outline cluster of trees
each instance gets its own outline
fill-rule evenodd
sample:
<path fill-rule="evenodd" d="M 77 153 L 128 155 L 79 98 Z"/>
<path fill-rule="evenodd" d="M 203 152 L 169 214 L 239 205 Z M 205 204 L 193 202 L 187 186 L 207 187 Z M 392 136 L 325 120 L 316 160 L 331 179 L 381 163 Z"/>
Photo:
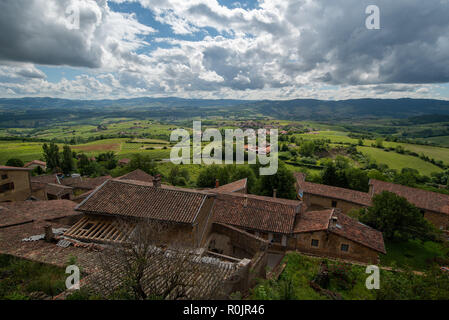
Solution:
<path fill-rule="evenodd" d="M 390 192 L 385 191 L 373 197 L 372 206 L 366 209 L 361 209 L 360 221 L 382 232 L 386 240 L 395 241 L 407 241 L 411 239 L 419 239 L 423 241 L 433 241 L 438 239 L 438 232 L 433 225 L 426 220 L 420 210 L 404 198 Z"/>
<path fill-rule="evenodd" d="M 53 142 L 49 145 L 45 142 L 42 147 L 43 149 L 43 155 L 45 160 L 47 164 L 47 169 L 48 169 L 54 172 L 61 171 L 61 169 L 64 174 L 68 174 L 74 171 L 75 167 L 75 160 L 74 162 L 75 154 L 71 150 L 71 149 L 68 145 L 64 145 L 62 154 L 59 151 L 59 147 Z"/>
<path fill-rule="evenodd" d="M 232 165 L 222 166 L 214 165 L 208 166 L 201 170 L 197 182 L 197 186 L 203 188 L 213 188 L 215 185 L 218 178 L 220 185 L 222 185 L 246 178 L 248 179 L 247 185 L 249 193 L 267 196 L 272 196 L 275 188 L 277 191 L 277 196 L 281 198 L 291 199 L 295 199 L 296 195 L 295 188 L 295 179 L 291 171 L 281 162 L 279 162 L 279 167 L 276 174 L 269 176 L 259 176 L 259 172 L 260 164 L 245 166 L 238 166 Z"/>

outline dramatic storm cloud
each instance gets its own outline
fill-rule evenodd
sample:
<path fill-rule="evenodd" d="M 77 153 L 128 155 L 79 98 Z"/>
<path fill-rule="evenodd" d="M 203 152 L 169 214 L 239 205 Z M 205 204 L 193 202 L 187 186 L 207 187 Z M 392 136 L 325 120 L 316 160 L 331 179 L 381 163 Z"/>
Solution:
<path fill-rule="evenodd" d="M 449 99 L 449 2 L 445 0 L 381 0 L 377 1 L 351 0 L 273 0 L 267 1 L 161 0 L 2 0 L 0 7 L 0 96 L 22 96 L 31 95 L 86 98 L 104 98 L 146 96 L 174 96 L 220 98 L 226 97 L 259 99 L 274 98 L 286 99 L 302 98 L 340 99 L 362 97 L 428 97 Z M 366 6 L 376 4 L 380 10 L 380 30 L 370 30 L 365 27 Z M 69 24 L 73 9 L 79 13 L 79 28 L 71 28 Z"/>

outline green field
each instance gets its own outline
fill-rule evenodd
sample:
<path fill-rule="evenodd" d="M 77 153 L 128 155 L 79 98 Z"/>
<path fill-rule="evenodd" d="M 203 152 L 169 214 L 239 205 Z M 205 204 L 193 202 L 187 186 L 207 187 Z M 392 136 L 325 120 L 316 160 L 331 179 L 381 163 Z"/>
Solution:
<path fill-rule="evenodd" d="M 405 155 L 401 155 L 393 156 L 394 152 L 386 152 L 382 150 L 369 150 L 366 148 L 362 148 L 361 151 L 372 156 L 380 163 L 384 163 L 395 169 L 401 169 L 404 167 L 412 167 L 406 164 L 411 162 L 414 168 L 419 170 L 424 169 L 423 174 L 435 171 L 438 172 L 442 170 L 439 168 L 416 157 L 412 157 Z M 406 150 L 419 154 L 423 154 L 438 161 L 438 159 L 449 165 L 449 148 L 403 143 L 392 142 L 384 141 L 383 144 L 386 147 L 392 147 L 394 148 L 400 145 Z M 348 132 L 334 131 L 320 131 L 315 134 L 302 134 L 296 135 L 306 140 L 329 139 L 333 144 L 346 143 L 358 144 L 358 139 L 348 137 Z M 369 147 L 376 141 L 372 140 L 364 140 L 363 143 L 365 147 Z"/>
<path fill-rule="evenodd" d="M 142 144 L 132 143 L 126 143 L 127 139 L 106 139 L 80 145 L 71 146 L 74 151 L 84 153 L 89 156 L 97 156 L 98 154 L 110 151 L 114 151 L 119 158 L 128 158 L 133 154 L 138 153 L 148 155 L 153 159 L 158 160 L 170 158 L 170 148 L 164 150 L 160 144 L 156 145 L 145 145 L 145 148 L 155 147 L 155 150 L 143 149 Z M 0 141 L 0 164 L 5 164 L 10 158 L 17 158 L 25 162 L 42 159 L 42 143 L 32 142 L 4 141 Z M 59 144 L 60 150 L 62 150 L 62 144 Z"/>
<path fill-rule="evenodd" d="M 380 163 L 388 165 L 392 169 L 400 170 L 403 168 L 412 168 L 418 170 L 421 174 L 425 175 L 429 175 L 433 172 L 441 172 L 442 169 L 430 163 L 416 157 L 411 156 L 407 155 L 403 155 L 392 151 L 388 152 L 381 149 L 370 147 L 364 147 L 361 146 L 357 147 L 357 150 L 370 157 Z"/>

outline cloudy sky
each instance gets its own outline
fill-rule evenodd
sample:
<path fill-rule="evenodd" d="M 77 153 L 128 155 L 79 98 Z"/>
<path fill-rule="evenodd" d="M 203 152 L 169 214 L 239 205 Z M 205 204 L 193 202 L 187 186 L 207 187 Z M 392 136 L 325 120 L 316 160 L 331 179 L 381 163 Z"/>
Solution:
<path fill-rule="evenodd" d="M 449 99 L 449 0 L 290 0 L 253 0 L 247 1 L 209 0 L 0 0 L 0 97 L 44 96 L 83 99 L 126 98 L 146 96 L 171 96 L 199 98 L 286 99 L 302 98 L 339 99 L 370 97 L 379 98 L 419 97 L 424 98 Z M 366 6 L 376 4 L 380 10 L 380 30 L 370 30 L 365 27 Z M 79 11 L 79 26 L 75 17 Z"/>

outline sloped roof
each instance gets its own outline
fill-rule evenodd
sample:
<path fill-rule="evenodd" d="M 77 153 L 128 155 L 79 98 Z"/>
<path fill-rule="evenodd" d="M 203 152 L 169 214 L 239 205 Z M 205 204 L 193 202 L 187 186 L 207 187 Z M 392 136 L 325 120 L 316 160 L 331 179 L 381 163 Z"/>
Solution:
<path fill-rule="evenodd" d="M 386 252 L 384 244 L 383 236 L 381 232 L 363 224 L 356 220 L 342 213 L 337 210 L 334 210 L 333 216 L 337 217 L 337 223 L 335 227 L 329 227 L 329 231 L 343 237 L 358 243 L 372 249 L 385 254 Z"/>
<path fill-rule="evenodd" d="M 329 222 L 334 211 L 334 209 L 328 209 L 326 210 L 316 211 L 312 211 L 301 213 L 301 215 L 297 218 L 294 229 L 294 233 L 312 232 L 317 231 L 328 230 Z"/>
<path fill-rule="evenodd" d="M 196 219 L 198 213 L 207 197 L 213 195 L 211 194 L 177 188 L 170 188 L 163 186 L 159 187 L 154 187 L 143 182 L 112 180 L 107 181 L 78 206 L 77 210 L 89 213 L 145 218 L 182 223 L 193 223 Z"/>
<path fill-rule="evenodd" d="M 41 166 L 46 166 L 46 162 L 38 160 L 34 160 L 30 162 L 29 162 L 24 165 L 24 167 L 27 167 L 34 164 Z"/>
<path fill-rule="evenodd" d="M 94 178 L 73 178 L 74 179 L 72 180 L 68 180 L 67 182 L 67 179 L 72 179 L 72 178 L 65 178 L 61 180 L 61 183 L 65 185 L 69 185 L 74 188 L 89 190 L 92 190 L 103 184 L 106 180 L 112 179 L 112 177 L 108 175 L 109 176 L 102 176 Z"/>
<path fill-rule="evenodd" d="M 405 186 L 387 182 L 371 179 L 369 183 L 372 188 L 371 191 L 373 196 L 380 193 L 384 191 L 392 192 L 398 195 L 407 199 L 411 203 L 415 205 L 416 207 L 427 210 L 447 214 L 449 214 L 449 195 L 442 194 L 438 193 L 415 188 Z"/>
<path fill-rule="evenodd" d="M 297 201 L 242 194 L 234 193 L 218 193 L 214 207 L 214 221 L 248 229 L 258 230 L 262 231 L 288 234 L 292 233 L 295 221 L 295 216 L 299 209 L 301 202 Z"/>
<path fill-rule="evenodd" d="M 247 178 L 245 178 L 240 180 L 218 187 L 211 191 L 222 192 L 236 192 L 245 189 L 247 185 Z"/>
<path fill-rule="evenodd" d="M 58 183 L 57 180 L 57 178 L 55 174 L 51 174 L 49 175 L 45 175 L 35 176 L 31 177 L 31 181 L 33 182 L 40 183 L 46 183 L 44 184 L 51 183 Z"/>
<path fill-rule="evenodd" d="M 383 237 L 381 232 L 363 224 L 356 220 L 342 213 L 337 209 L 325 209 L 327 210 L 313 211 L 302 213 L 297 220 L 294 229 L 294 233 L 303 233 L 321 231 L 326 231 L 331 232 L 337 235 L 382 253 L 386 254 Z M 333 217 L 337 218 L 335 226 L 330 222 Z"/>
<path fill-rule="evenodd" d="M 297 173 L 295 176 L 297 180 L 297 184 L 299 189 L 306 193 L 326 197 L 345 201 L 366 206 L 371 206 L 371 196 L 367 193 L 344 188 L 337 187 L 314 183 L 304 181 L 304 175 Z"/>
<path fill-rule="evenodd" d="M 46 189 L 47 194 L 49 194 L 57 196 L 61 196 L 67 194 L 69 194 L 73 192 L 73 188 L 71 187 L 58 184 L 48 183 L 50 184 L 47 184 L 45 189 Z"/>
<path fill-rule="evenodd" d="M 68 200 L 57 200 L 53 201 L 23 201 L 7 203 L 0 203 L 0 228 L 3 228 L 12 225 L 29 222 L 52 219 L 75 215 L 79 215 L 79 213 L 74 210 L 76 203 Z"/>
<path fill-rule="evenodd" d="M 147 182 L 153 182 L 153 176 L 150 175 L 143 171 L 139 169 L 135 170 L 122 176 L 117 179 L 122 180 L 131 180 Z"/>

